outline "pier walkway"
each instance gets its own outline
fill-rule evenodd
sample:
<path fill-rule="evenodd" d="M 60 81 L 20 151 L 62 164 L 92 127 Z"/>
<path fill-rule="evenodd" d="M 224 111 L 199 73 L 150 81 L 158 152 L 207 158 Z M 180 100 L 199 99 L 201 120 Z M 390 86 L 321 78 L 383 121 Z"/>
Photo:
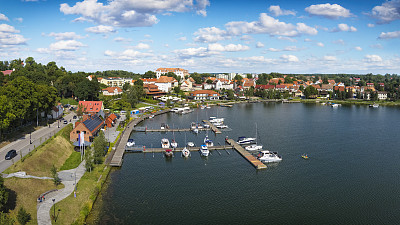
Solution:
<path fill-rule="evenodd" d="M 240 154 L 248 161 L 257 169 L 264 169 L 268 167 L 260 161 L 255 157 L 247 151 L 245 149 L 232 139 L 229 139 L 225 141 L 229 144 Z"/>
<path fill-rule="evenodd" d="M 139 118 L 133 120 L 126 125 L 126 129 L 122 132 L 120 139 L 117 142 L 115 147 L 115 151 L 112 152 L 110 156 L 111 158 L 110 166 L 116 166 L 120 167 L 122 165 L 123 157 L 125 151 L 125 147 L 132 131 L 135 126 L 146 119 L 147 119 L 152 115 L 158 115 L 162 114 L 167 113 L 171 110 L 169 109 L 161 111 L 160 111 L 153 114 L 146 115 Z"/>
<path fill-rule="evenodd" d="M 207 120 L 203 120 L 203 122 L 209 125 L 212 131 L 216 134 L 221 134 L 222 132 L 211 123 Z"/>
<path fill-rule="evenodd" d="M 133 129 L 133 130 L 137 132 L 185 132 L 194 131 L 190 128 L 184 128 L 166 129 L 148 129 L 145 127 L 137 127 Z M 199 131 L 208 130 L 210 130 L 210 128 L 198 128 Z"/>

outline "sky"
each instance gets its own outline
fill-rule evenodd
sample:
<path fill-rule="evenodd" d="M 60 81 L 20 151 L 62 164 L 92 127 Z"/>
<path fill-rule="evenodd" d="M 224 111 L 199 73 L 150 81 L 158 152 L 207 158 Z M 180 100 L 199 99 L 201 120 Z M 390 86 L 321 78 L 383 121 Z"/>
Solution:
<path fill-rule="evenodd" d="M 20 58 L 34 57 L 35 61 L 44 64 L 53 61 L 70 71 L 78 71 L 91 72 L 109 70 L 125 70 L 137 73 L 142 73 L 162 67 L 177 67 L 200 73 L 268 73 L 272 72 L 289 73 L 313 73 L 400 74 L 400 0 L 353 0 L 341 1 L 287 0 L 283 1 L 271 0 L 86 0 L 0 0 L 0 61 L 7 61 Z"/>

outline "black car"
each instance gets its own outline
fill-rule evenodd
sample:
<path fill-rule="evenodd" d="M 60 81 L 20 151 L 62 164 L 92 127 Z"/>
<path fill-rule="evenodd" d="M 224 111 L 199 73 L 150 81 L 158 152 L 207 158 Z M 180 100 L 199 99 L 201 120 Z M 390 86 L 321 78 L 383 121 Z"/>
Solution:
<path fill-rule="evenodd" d="M 64 120 L 63 122 L 64 124 L 68 124 L 68 121 Z"/>
<path fill-rule="evenodd" d="M 16 150 L 11 150 L 6 154 L 5 158 L 6 160 L 10 160 L 16 156 L 17 154 Z"/>
<path fill-rule="evenodd" d="M 75 115 L 74 114 L 73 119 L 77 119 L 77 116 Z"/>

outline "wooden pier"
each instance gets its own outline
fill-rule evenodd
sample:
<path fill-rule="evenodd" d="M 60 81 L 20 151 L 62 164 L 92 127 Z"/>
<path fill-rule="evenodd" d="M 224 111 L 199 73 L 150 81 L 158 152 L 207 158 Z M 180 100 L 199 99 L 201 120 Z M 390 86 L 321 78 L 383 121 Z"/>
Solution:
<path fill-rule="evenodd" d="M 115 166 L 119 167 L 122 165 L 123 157 L 123 156 L 125 152 L 125 147 L 132 131 L 135 126 L 146 119 L 147 119 L 152 115 L 158 115 L 162 114 L 167 113 L 171 110 L 169 109 L 161 111 L 160 111 L 156 113 L 143 116 L 139 118 L 133 120 L 127 124 L 125 129 L 122 133 L 120 138 L 117 142 L 115 148 L 115 150 L 110 154 L 111 160 L 109 163 L 110 166 Z"/>
<path fill-rule="evenodd" d="M 232 139 L 228 139 L 226 142 L 229 144 L 240 154 L 248 161 L 257 169 L 265 169 L 268 167 L 260 161 L 255 157 L 247 151 L 245 149 Z"/>
<path fill-rule="evenodd" d="M 190 128 L 184 128 L 166 129 L 148 129 L 144 127 L 139 127 L 141 128 L 134 128 L 133 130 L 137 132 L 185 132 L 194 131 Z M 199 132 L 200 131 L 210 130 L 210 128 L 198 128 Z"/>
<path fill-rule="evenodd" d="M 172 149 L 173 152 L 181 152 L 183 149 L 183 147 L 175 148 L 176 149 L 170 148 L 146 148 L 144 147 L 142 152 L 145 153 L 161 153 L 165 151 L 167 149 Z M 233 149 L 233 146 L 229 145 L 223 145 L 219 146 L 213 146 L 207 148 L 210 150 L 220 150 Z M 199 148 L 201 147 L 185 147 L 190 151 L 199 151 Z M 126 151 L 129 152 L 129 150 Z M 137 152 L 139 151 L 134 151 Z"/>
<path fill-rule="evenodd" d="M 222 132 L 211 123 L 207 120 L 203 120 L 203 122 L 209 125 L 212 131 L 216 134 L 221 134 Z"/>

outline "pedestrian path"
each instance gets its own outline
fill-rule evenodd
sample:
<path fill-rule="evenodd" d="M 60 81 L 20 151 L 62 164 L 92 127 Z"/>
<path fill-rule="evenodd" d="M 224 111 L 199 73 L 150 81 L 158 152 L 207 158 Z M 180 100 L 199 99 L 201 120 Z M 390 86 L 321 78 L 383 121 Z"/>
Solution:
<path fill-rule="evenodd" d="M 84 160 L 77 168 L 58 172 L 59 178 L 60 176 L 61 182 L 66 186 L 63 189 L 53 192 L 47 196 L 45 202 L 38 203 L 37 212 L 37 217 L 38 225 L 49 225 L 52 221 L 50 215 L 50 210 L 53 205 L 52 199 L 55 199 L 55 203 L 59 202 L 69 196 L 75 190 L 75 185 L 80 179 L 84 174 L 86 170 L 85 167 L 85 161 Z"/>
<path fill-rule="evenodd" d="M 46 177 L 41 177 L 29 175 L 26 174 L 26 172 L 15 172 L 17 173 L 6 174 L 2 174 L 3 178 L 9 178 L 14 177 L 21 178 L 25 178 L 42 179 L 52 179 L 54 178 Z"/>

